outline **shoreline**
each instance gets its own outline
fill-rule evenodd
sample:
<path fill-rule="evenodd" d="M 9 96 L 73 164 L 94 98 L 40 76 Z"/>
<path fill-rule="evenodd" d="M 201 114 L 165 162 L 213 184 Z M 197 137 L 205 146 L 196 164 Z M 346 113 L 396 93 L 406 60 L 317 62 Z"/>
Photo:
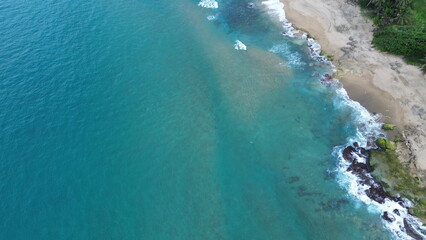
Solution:
<path fill-rule="evenodd" d="M 371 21 L 362 15 L 360 8 L 353 4 L 332 0 L 279 0 L 285 5 L 284 9 L 287 19 L 298 28 L 305 30 L 320 43 L 326 54 L 333 54 L 333 63 L 336 67 L 336 77 L 342 83 L 350 98 L 358 102 L 370 112 L 383 114 L 381 121 L 395 124 L 397 133 L 387 132 L 389 139 L 402 134 L 406 142 L 399 144 L 398 151 L 402 161 L 409 164 L 413 175 L 424 177 L 426 173 L 426 97 L 420 93 L 426 93 L 426 78 L 417 67 L 406 64 L 401 57 L 381 52 L 375 50 L 371 43 L 374 27 Z"/>
<path fill-rule="evenodd" d="M 395 139 L 395 149 L 391 150 L 399 163 L 397 170 L 407 173 L 416 183 L 410 188 L 405 189 L 404 197 L 409 190 L 410 200 L 416 202 L 416 206 L 400 197 L 399 192 L 394 196 L 383 190 L 390 187 L 382 179 L 374 179 L 371 174 L 375 171 L 370 164 L 370 158 L 369 145 L 360 146 L 356 141 L 348 144 L 339 157 L 339 168 L 344 175 L 344 182 L 349 182 L 349 187 L 345 186 L 349 192 L 364 203 L 375 205 L 380 209 L 382 218 L 386 222 L 385 226 L 398 237 L 407 238 L 422 239 L 425 235 L 424 203 L 422 194 L 426 181 L 426 97 L 421 93 L 426 93 L 426 76 L 417 67 L 406 64 L 401 57 L 381 52 L 375 49 L 371 44 L 373 37 L 374 27 L 371 20 L 363 16 L 359 6 L 348 2 L 341 2 L 334 0 L 279 0 L 283 5 L 285 23 L 292 29 L 291 25 L 307 34 L 321 45 L 321 55 L 325 56 L 334 64 L 336 71 L 334 76 L 340 81 L 349 98 L 359 103 L 379 121 L 397 126 L 395 131 L 386 132 L 387 139 Z M 397 175 L 395 184 L 402 184 L 403 180 Z M 424 218 L 413 217 L 413 209 Z M 385 149 L 380 145 L 381 150 L 375 150 L 388 152 L 388 145 Z M 385 164 L 381 170 L 391 169 Z M 400 176 L 406 181 L 406 176 Z"/>

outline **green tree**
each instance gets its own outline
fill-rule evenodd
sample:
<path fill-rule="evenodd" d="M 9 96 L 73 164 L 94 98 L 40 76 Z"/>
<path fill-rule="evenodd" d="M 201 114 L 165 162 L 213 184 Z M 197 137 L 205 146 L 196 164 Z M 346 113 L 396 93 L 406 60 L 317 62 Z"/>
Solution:
<path fill-rule="evenodd" d="M 396 0 L 397 5 L 401 8 L 405 8 L 413 6 L 412 5 L 412 0 Z"/>
<path fill-rule="evenodd" d="M 400 25 L 406 25 L 410 23 L 411 21 L 411 17 L 410 12 L 406 9 L 401 9 L 396 15 L 394 19 L 394 22 Z"/>

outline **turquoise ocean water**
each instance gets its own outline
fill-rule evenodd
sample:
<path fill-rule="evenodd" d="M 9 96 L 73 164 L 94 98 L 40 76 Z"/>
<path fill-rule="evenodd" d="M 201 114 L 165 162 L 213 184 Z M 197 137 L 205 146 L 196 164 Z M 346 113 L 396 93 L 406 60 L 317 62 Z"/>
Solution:
<path fill-rule="evenodd" d="M 379 214 L 349 196 L 336 180 L 337 159 L 331 155 L 334 147 L 344 143 L 357 129 L 351 122 L 349 107 L 337 108 L 335 89 L 322 86 L 318 76 L 332 70 L 310 58 L 306 40 L 284 38 L 282 26 L 258 0 L 252 9 L 245 0 L 221 0 L 217 9 L 201 8 L 196 0 L 157 1 L 139 0 L 124 1 L 2 0 L 0 7 L 0 239 L 141 239 L 145 240 L 192 239 L 318 239 L 389 239 L 390 235 L 384 228 Z M 247 51 L 236 51 L 233 46 L 238 39 L 248 47 Z"/>

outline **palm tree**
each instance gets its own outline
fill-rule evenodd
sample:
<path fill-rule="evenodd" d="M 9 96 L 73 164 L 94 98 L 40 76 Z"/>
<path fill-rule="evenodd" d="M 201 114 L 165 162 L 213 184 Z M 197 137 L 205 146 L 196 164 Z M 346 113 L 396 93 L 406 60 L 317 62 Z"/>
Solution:
<path fill-rule="evenodd" d="M 412 0 L 396 0 L 397 5 L 402 8 L 410 7 L 412 3 Z"/>
<path fill-rule="evenodd" d="M 382 10 L 385 6 L 386 4 L 386 0 L 369 0 L 368 4 L 367 5 L 373 4 L 378 10 Z"/>
<path fill-rule="evenodd" d="M 403 9 L 398 9 L 400 10 L 396 15 L 396 17 L 392 20 L 396 23 L 400 25 L 404 25 L 409 24 L 411 20 L 411 16 L 409 11 L 405 8 Z"/>
<path fill-rule="evenodd" d="M 376 3 L 375 3 L 378 9 L 382 11 L 387 7 L 388 3 L 388 1 L 386 0 L 375 0 Z"/>

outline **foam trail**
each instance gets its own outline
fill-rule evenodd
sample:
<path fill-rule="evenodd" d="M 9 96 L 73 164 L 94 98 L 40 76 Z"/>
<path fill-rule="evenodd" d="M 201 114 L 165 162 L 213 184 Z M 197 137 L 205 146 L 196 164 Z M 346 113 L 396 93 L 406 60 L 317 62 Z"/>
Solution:
<path fill-rule="evenodd" d="M 302 60 L 302 57 L 300 53 L 298 52 L 292 52 L 287 44 L 277 44 L 279 45 L 274 45 L 269 51 L 273 53 L 278 54 L 284 58 L 285 58 L 286 61 L 288 65 L 299 68 L 304 66 L 308 64 Z"/>
<path fill-rule="evenodd" d="M 278 19 L 283 25 L 284 30 L 283 35 L 288 37 L 295 38 L 306 39 L 308 44 L 310 55 L 316 61 L 330 65 L 334 69 L 335 67 L 330 60 L 329 62 L 326 57 L 321 55 L 321 47 L 319 43 L 312 38 L 308 38 L 306 33 L 300 31 L 294 28 L 292 23 L 287 20 L 284 9 L 284 4 L 278 0 L 269 0 L 261 2 L 268 9 L 268 13 L 275 17 L 278 17 Z"/>
<path fill-rule="evenodd" d="M 241 40 L 236 40 L 234 44 L 234 49 L 239 50 L 247 51 L 245 50 L 247 50 L 247 46 L 240 41 Z"/>
<path fill-rule="evenodd" d="M 266 1 L 262 1 L 262 4 L 266 6 L 269 11 L 267 12 L 270 14 L 276 16 L 281 23 L 283 23 L 284 33 L 284 35 L 291 37 L 296 36 L 294 35 L 300 32 L 294 28 L 292 24 L 286 18 L 286 16 L 284 10 L 284 4 L 282 3 L 278 0 L 268 0 Z"/>
<path fill-rule="evenodd" d="M 198 3 L 198 7 L 199 6 L 206 8 L 218 8 L 218 2 L 214 0 L 202 0 Z"/>
<path fill-rule="evenodd" d="M 207 15 L 207 20 L 211 21 L 216 20 L 216 15 L 209 15 L 208 17 Z"/>

